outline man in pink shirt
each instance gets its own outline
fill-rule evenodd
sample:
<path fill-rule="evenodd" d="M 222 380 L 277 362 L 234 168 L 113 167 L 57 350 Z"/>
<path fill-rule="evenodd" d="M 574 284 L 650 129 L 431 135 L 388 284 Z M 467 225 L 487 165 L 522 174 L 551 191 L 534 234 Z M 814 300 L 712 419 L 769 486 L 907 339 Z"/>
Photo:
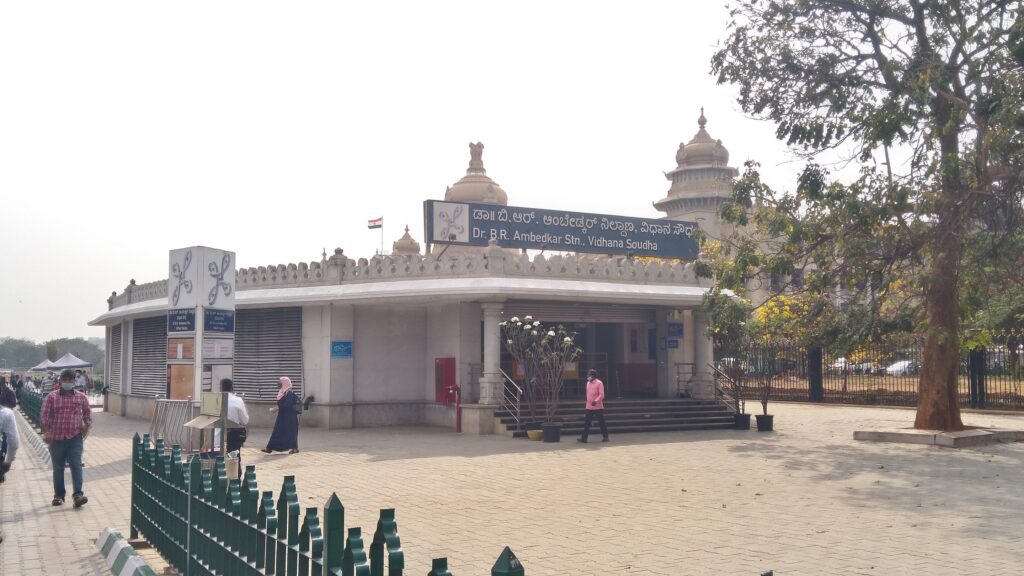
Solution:
<path fill-rule="evenodd" d="M 592 369 L 588 371 L 586 391 L 586 404 L 585 408 L 586 412 L 584 430 L 578 442 L 585 443 L 588 441 L 588 437 L 592 421 L 595 416 L 598 420 L 603 438 L 601 442 L 608 442 L 609 438 L 606 424 L 603 412 L 604 408 L 603 401 L 605 397 L 604 385 L 602 381 L 598 379 L 596 370 Z"/>

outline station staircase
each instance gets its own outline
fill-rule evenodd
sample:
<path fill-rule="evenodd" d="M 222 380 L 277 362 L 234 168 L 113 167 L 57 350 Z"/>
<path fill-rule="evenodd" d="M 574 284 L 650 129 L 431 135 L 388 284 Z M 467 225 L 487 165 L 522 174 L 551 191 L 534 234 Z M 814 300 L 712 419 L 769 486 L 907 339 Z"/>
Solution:
<path fill-rule="evenodd" d="M 689 431 L 734 428 L 733 411 L 717 400 L 673 399 L 606 399 L 604 413 L 610 435 L 635 432 Z M 582 435 L 585 413 L 584 399 L 561 400 L 554 422 L 562 423 L 562 438 Z M 510 410 L 498 410 L 495 415 L 515 438 L 526 437 L 526 423 L 543 421 L 542 414 L 532 417 L 523 405 L 518 420 Z M 601 437 L 599 426 L 595 419 L 590 432 L 591 440 Z"/>

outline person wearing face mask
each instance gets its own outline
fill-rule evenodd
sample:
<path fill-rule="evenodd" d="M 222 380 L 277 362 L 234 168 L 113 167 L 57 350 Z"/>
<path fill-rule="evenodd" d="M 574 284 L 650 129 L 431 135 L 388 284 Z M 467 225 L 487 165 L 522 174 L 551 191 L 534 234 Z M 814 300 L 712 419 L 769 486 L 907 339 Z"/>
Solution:
<path fill-rule="evenodd" d="M 53 469 L 54 496 L 51 504 L 55 506 L 62 505 L 66 497 L 64 466 L 71 468 L 74 507 L 78 508 L 89 502 L 83 491 L 83 480 L 82 457 L 85 439 L 92 421 L 92 414 L 88 399 L 85 394 L 74 389 L 75 383 L 75 373 L 70 370 L 64 370 L 60 376 L 60 387 L 46 396 L 41 411 L 41 426 L 44 432 L 44 440 L 49 446 Z"/>
<path fill-rule="evenodd" d="M 602 442 L 609 442 L 609 437 L 603 412 L 604 408 L 603 401 L 605 397 L 604 385 L 602 381 L 598 379 L 596 370 L 588 370 L 586 392 L 586 412 L 584 429 L 582 435 L 577 442 L 587 443 L 588 437 L 593 418 L 596 417 L 600 426 L 601 432 L 603 437 Z"/>

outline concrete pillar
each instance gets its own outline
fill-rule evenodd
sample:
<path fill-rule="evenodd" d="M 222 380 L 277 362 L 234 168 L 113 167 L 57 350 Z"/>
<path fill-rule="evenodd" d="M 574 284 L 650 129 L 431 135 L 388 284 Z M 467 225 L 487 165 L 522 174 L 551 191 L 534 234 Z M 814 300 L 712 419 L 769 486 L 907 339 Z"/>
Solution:
<path fill-rule="evenodd" d="M 709 365 L 713 363 L 713 344 L 711 338 L 705 335 L 708 324 L 707 314 L 700 310 L 693 310 L 693 335 L 695 372 L 693 396 L 697 398 L 714 398 L 713 375 Z"/>
<path fill-rule="evenodd" d="M 655 318 L 656 333 L 655 342 L 651 344 L 656 347 L 656 365 L 657 387 L 657 397 L 662 398 L 671 397 L 670 386 L 674 389 L 674 373 L 671 373 L 670 368 L 673 368 L 669 361 L 669 352 L 667 348 L 667 339 L 668 309 L 656 309 Z"/>
<path fill-rule="evenodd" d="M 500 403 L 500 398 L 503 382 L 500 372 L 500 340 L 501 336 L 500 323 L 500 314 L 503 308 L 503 304 L 498 302 L 486 302 L 481 304 L 484 325 L 483 336 L 483 347 L 484 351 L 483 366 L 483 374 L 480 380 L 480 393 L 479 404 L 496 405 Z"/>

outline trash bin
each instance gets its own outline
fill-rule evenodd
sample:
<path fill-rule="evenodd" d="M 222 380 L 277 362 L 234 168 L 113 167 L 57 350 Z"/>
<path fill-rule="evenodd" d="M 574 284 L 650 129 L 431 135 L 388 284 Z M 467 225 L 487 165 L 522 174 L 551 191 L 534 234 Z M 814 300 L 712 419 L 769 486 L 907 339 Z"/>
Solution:
<path fill-rule="evenodd" d="M 203 452 L 199 454 L 202 468 L 204 470 L 215 471 L 216 460 L 220 454 L 219 452 Z M 225 457 L 225 466 L 226 476 L 229 480 L 238 478 L 238 460 L 237 456 L 229 456 Z"/>

